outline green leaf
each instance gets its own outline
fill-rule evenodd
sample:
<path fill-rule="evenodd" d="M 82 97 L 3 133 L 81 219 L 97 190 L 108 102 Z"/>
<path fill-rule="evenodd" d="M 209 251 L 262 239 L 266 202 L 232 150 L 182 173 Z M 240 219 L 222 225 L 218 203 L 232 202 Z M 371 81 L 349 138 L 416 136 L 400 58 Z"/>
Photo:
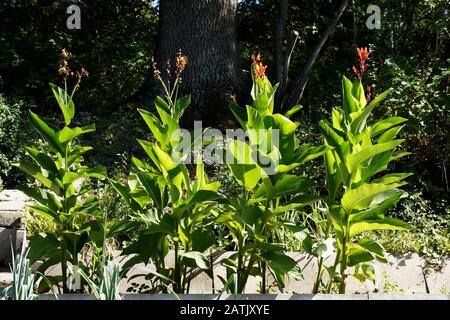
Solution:
<path fill-rule="evenodd" d="M 382 245 L 379 242 L 364 238 L 358 242 L 358 245 L 365 249 L 369 252 L 379 261 L 385 263 L 389 262 L 388 261 L 386 257 L 386 251 Z"/>
<path fill-rule="evenodd" d="M 341 201 L 342 206 L 347 213 L 363 210 L 367 209 L 371 204 L 372 200 L 373 200 L 381 193 L 385 191 L 392 190 L 404 184 L 402 183 L 384 184 L 372 183 L 370 184 L 364 184 L 354 189 L 347 190 L 344 194 Z"/>
<path fill-rule="evenodd" d="M 317 247 L 314 248 L 314 255 L 322 258 L 326 258 L 330 256 L 334 251 L 334 244 L 335 240 L 332 238 L 328 238 L 318 243 Z"/>
<path fill-rule="evenodd" d="M 393 173 L 391 174 L 387 174 L 384 176 L 380 178 L 376 179 L 371 182 L 375 183 L 382 183 L 386 184 L 393 183 L 403 180 L 412 175 L 412 173 Z"/>
<path fill-rule="evenodd" d="M 190 197 L 188 201 L 188 205 L 204 203 L 204 202 L 213 201 L 220 198 L 220 197 L 217 192 L 210 190 L 198 190 Z"/>
<path fill-rule="evenodd" d="M 68 172 L 64 175 L 63 180 L 64 185 L 67 185 L 72 183 L 77 180 L 84 178 L 92 177 L 94 178 L 103 179 L 106 177 L 107 173 L 106 168 L 100 165 L 99 165 L 94 166 L 96 167 L 79 170 L 78 172 Z"/>
<path fill-rule="evenodd" d="M 241 126 L 241 127 L 245 129 L 246 127 L 246 123 L 248 120 L 246 111 L 237 104 L 235 102 L 231 102 L 230 105 L 230 109 L 237 120 Z"/>
<path fill-rule="evenodd" d="M 59 141 L 57 137 L 57 131 L 44 122 L 42 119 L 31 111 L 29 111 L 28 115 L 28 119 L 32 126 L 44 139 L 55 152 L 59 152 L 63 156 L 65 153 L 65 149 Z"/>
<path fill-rule="evenodd" d="M 89 125 L 82 127 L 77 127 L 73 128 L 65 127 L 57 134 L 59 141 L 63 144 L 69 141 L 71 141 L 77 137 L 83 134 L 95 131 L 96 129 L 94 124 L 90 125 Z"/>
<path fill-rule="evenodd" d="M 194 251 L 203 252 L 210 248 L 211 247 L 216 243 L 216 238 L 213 232 L 209 230 L 196 229 L 191 235 L 192 243 L 192 250 Z"/>
<path fill-rule="evenodd" d="M 248 190 L 250 191 L 253 190 L 260 180 L 261 178 L 260 173 L 260 169 L 254 164 L 227 164 L 237 182 Z"/>
<path fill-rule="evenodd" d="M 28 258 L 31 264 L 38 260 L 43 258 L 47 255 L 58 251 L 60 244 L 57 238 L 53 234 L 47 233 L 38 233 L 40 234 L 33 235 L 30 239 L 30 250 L 28 254 Z"/>
<path fill-rule="evenodd" d="M 61 193 L 60 192 L 60 188 L 59 185 L 41 172 L 41 168 L 37 165 L 33 163 L 24 162 L 20 162 L 17 164 L 18 168 L 34 178 L 38 180 L 45 186 L 53 191 L 57 194 Z"/>
<path fill-rule="evenodd" d="M 53 159 L 44 153 L 37 150 L 37 149 L 30 147 L 25 147 L 25 148 L 27 152 L 34 161 L 42 168 L 55 174 L 58 174 L 58 168 L 57 168 Z"/>
<path fill-rule="evenodd" d="M 66 126 L 69 125 L 75 113 L 75 107 L 71 97 L 70 96 L 65 90 L 53 84 L 50 84 L 50 86 L 56 99 L 64 117 Z"/>
<path fill-rule="evenodd" d="M 161 190 L 158 184 L 157 179 L 158 177 L 153 174 L 145 172 L 139 172 L 141 173 L 136 173 L 136 176 L 144 189 L 158 208 L 161 210 L 163 209 L 162 206 Z"/>
<path fill-rule="evenodd" d="M 284 116 L 287 118 L 290 118 L 295 114 L 300 111 L 303 107 L 303 106 L 298 104 L 294 106 L 291 109 L 286 112 Z"/>
<path fill-rule="evenodd" d="M 372 200 L 368 209 L 364 211 L 354 214 L 350 215 L 350 221 L 365 220 L 376 219 L 383 218 L 386 211 L 397 203 L 401 197 L 405 192 L 399 189 L 393 189 L 391 190 L 384 191 L 380 193 Z"/>
<path fill-rule="evenodd" d="M 347 166 L 350 172 L 354 171 L 360 164 L 372 158 L 378 154 L 382 153 L 386 151 L 392 150 L 404 141 L 403 139 L 394 140 L 389 142 L 377 144 L 372 146 L 367 147 L 356 153 L 351 155 L 347 159 Z"/>
<path fill-rule="evenodd" d="M 137 202 L 131 197 L 130 192 L 131 192 L 130 188 L 119 183 L 111 179 L 108 179 L 109 182 L 113 187 L 122 197 L 131 209 L 135 211 L 138 211 L 142 209 L 138 202 Z"/>
<path fill-rule="evenodd" d="M 186 109 L 191 103 L 191 97 L 190 95 L 186 95 L 176 101 L 175 105 L 175 109 L 176 119 L 179 120 L 183 115 Z"/>
<path fill-rule="evenodd" d="M 343 99 L 343 103 L 344 113 L 347 119 L 348 119 L 350 114 L 354 112 L 358 111 L 357 100 L 354 98 L 352 93 L 353 89 L 353 85 L 351 81 L 344 76 L 343 75 L 342 83 L 343 93 L 342 91 Z"/>
<path fill-rule="evenodd" d="M 371 113 L 374 108 L 378 105 L 384 100 L 385 100 L 390 93 L 390 89 L 387 90 L 379 95 L 374 99 L 365 107 L 363 111 L 351 124 L 351 129 L 354 134 L 358 134 L 361 133 L 366 126 L 367 119 Z M 364 96 L 364 93 L 361 94 Z"/>
<path fill-rule="evenodd" d="M 393 117 L 380 121 L 373 125 L 370 131 L 370 135 L 372 139 L 373 138 L 387 130 L 391 128 L 407 121 L 407 119 L 400 117 Z"/>
<path fill-rule="evenodd" d="M 413 228 L 410 225 L 400 220 L 392 218 L 382 218 L 384 219 L 365 220 L 361 220 L 350 224 L 350 238 L 351 238 L 358 234 L 362 232 L 374 230 L 409 230 Z"/>
<path fill-rule="evenodd" d="M 295 279 L 300 280 L 302 279 L 302 276 L 300 268 L 297 265 L 296 261 L 291 258 L 283 253 L 279 251 L 271 251 L 263 254 L 263 256 L 267 262 L 270 269 L 281 275 L 285 275 L 287 274 Z"/>
<path fill-rule="evenodd" d="M 188 259 L 192 259 L 195 263 L 195 265 L 201 269 L 206 270 L 208 270 L 210 268 L 208 259 L 203 253 L 196 251 L 191 251 L 189 252 L 183 253 L 182 256 L 183 260 Z M 186 263 L 186 261 L 183 262 Z"/>

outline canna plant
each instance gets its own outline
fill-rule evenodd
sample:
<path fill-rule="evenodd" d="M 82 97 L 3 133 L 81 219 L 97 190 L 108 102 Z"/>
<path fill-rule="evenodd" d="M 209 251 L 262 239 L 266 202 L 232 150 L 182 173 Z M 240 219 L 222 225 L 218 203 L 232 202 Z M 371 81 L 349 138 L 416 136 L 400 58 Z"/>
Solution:
<path fill-rule="evenodd" d="M 313 182 L 303 176 L 292 174 L 293 170 L 307 161 L 314 159 L 324 154 L 328 147 L 324 146 L 316 147 L 306 144 L 299 146 L 299 141 L 295 136 L 296 124 L 288 118 L 300 110 L 300 106 L 295 106 L 284 115 L 273 113 L 275 93 L 278 85 L 272 86 L 265 74 L 266 67 L 262 65 L 259 54 L 252 56 L 252 69 L 253 85 L 251 93 L 253 102 L 244 109 L 235 104 L 231 105 L 231 110 L 242 127 L 246 131 L 249 141 L 233 140 L 228 144 L 227 149 L 232 158 L 227 164 L 236 180 L 245 190 L 243 197 L 235 199 L 228 199 L 226 209 L 217 218 L 215 222 L 226 226 L 229 230 L 236 247 L 236 252 L 221 263 L 227 268 L 227 279 L 221 278 L 222 282 L 238 293 L 244 292 L 249 275 L 261 277 L 260 293 L 266 293 L 268 288 L 266 281 L 267 272 L 271 272 L 280 288 L 285 287 L 285 276 L 289 275 L 297 279 L 301 278 L 301 271 L 294 260 L 285 254 L 285 246 L 282 242 L 281 230 L 288 230 L 303 239 L 307 236 L 304 229 L 285 217 L 288 211 L 300 208 L 308 204 L 320 200 L 320 196 L 308 194 L 307 190 L 314 186 Z"/>
<path fill-rule="evenodd" d="M 187 57 L 179 52 L 176 58 L 175 82 L 172 84 L 163 80 L 159 71 L 154 63 L 155 78 L 160 81 L 166 94 L 165 100 L 158 96 L 155 100 L 156 114 L 143 109 L 138 110 L 151 132 L 155 141 L 138 141 L 150 159 L 148 163 L 133 157 L 131 171 L 126 185 L 111 180 L 112 185 L 132 209 L 134 213 L 132 217 L 138 231 L 138 238 L 122 251 L 124 255 L 135 254 L 123 267 L 126 273 L 137 262 L 153 263 L 157 271 L 150 271 L 150 276 L 159 281 L 153 281 L 154 290 L 164 291 L 171 290 L 176 293 L 189 292 L 191 273 L 197 269 L 203 270 L 212 276 L 210 263 L 204 252 L 215 244 L 215 237 L 212 230 L 214 221 L 213 210 L 216 200 L 220 199 L 218 192 L 220 182 L 209 182 L 201 157 L 197 155 L 197 159 L 194 182 L 191 178 L 189 170 L 184 160 L 191 151 L 191 143 L 185 152 L 180 151 L 179 147 L 186 136 L 180 130 L 179 121 L 190 102 L 190 96 L 178 97 L 178 89 L 181 79 L 181 74 L 187 63 Z M 169 247 L 174 248 L 174 266 L 167 262 Z"/>
<path fill-rule="evenodd" d="M 25 161 L 20 162 L 16 165 L 33 180 L 35 186 L 22 188 L 24 192 L 34 200 L 33 204 L 28 206 L 33 212 L 41 216 L 55 225 L 55 231 L 37 234 L 30 239 L 30 250 L 28 256 L 31 264 L 40 259 L 44 260 L 38 271 L 43 274 L 47 268 L 60 263 L 62 275 L 54 277 L 47 277 L 53 286 L 62 283 L 63 292 L 68 292 L 68 267 L 75 266 L 82 267 L 79 255 L 85 245 L 93 241 L 91 237 L 93 230 L 101 229 L 101 219 L 102 215 L 95 197 L 87 196 L 91 188 L 89 182 L 90 178 L 104 179 L 106 175 L 106 170 L 103 166 L 97 165 L 91 168 L 83 164 L 83 154 L 92 148 L 80 145 L 75 141 L 80 135 L 95 131 L 95 125 L 90 125 L 79 127 L 69 127 L 75 113 L 75 106 L 72 97 L 79 87 L 83 77 L 87 76 L 87 72 L 83 69 L 76 73 L 77 81 L 70 95 L 67 90 L 68 77 L 74 74 L 69 68 L 68 63 L 71 54 L 64 49 L 61 54 L 61 63 L 59 73 L 64 76 L 65 89 L 52 84 L 50 86 L 64 117 L 64 127 L 60 129 L 46 122 L 30 110 L 28 114 L 28 120 L 31 125 L 40 135 L 47 144 L 42 147 L 26 147 L 26 151 L 33 162 Z"/>
<path fill-rule="evenodd" d="M 359 71 L 353 66 L 353 69 L 358 78 L 353 82 L 343 76 L 342 84 L 343 108 L 335 107 L 332 111 L 332 122 L 320 121 L 319 126 L 324 138 L 324 144 L 333 148 L 327 151 L 324 157 L 325 162 L 328 215 L 327 234 L 333 226 L 337 242 L 337 253 L 334 265 L 329 269 L 330 279 L 327 285 L 327 291 L 331 289 L 333 278 L 338 281 L 339 293 L 345 293 L 349 268 L 353 267 L 353 276 L 360 280 L 374 279 L 372 261 L 387 262 L 385 249 L 379 242 L 362 237 L 361 234 L 367 231 L 380 229 L 391 230 L 405 230 L 411 227 L 405 222 L 385 216 L 386 211 L 397 203 L 404 192 L 398 188 L 405 184 L 403 180 L 411 174 L 405 173 L 393 173 L 383 174 L 390 162 L 410 153 L 396 150 L 404 140 L 396 138 L 406 119 L 399 117 L 389 118 L 370 124 L 371 112 L 389 95 L 389 89 L 372 100 L 370 90 L 366 98 L 362 82 L 362 77 L 367 66 L 366 61 L 369 55 L 367 49 L 360 48 L 358 52 L 360 63 Z M 319 259 L 319 280 L 323 271 L 323 259 Z M 316 283 L 315 292 L 320 284 Z"/>

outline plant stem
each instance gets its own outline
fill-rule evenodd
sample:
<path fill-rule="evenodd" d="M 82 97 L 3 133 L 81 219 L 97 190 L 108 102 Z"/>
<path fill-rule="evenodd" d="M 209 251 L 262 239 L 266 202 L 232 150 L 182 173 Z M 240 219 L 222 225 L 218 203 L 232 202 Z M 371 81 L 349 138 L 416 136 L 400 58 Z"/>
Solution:
<path fill-rule="evenodd" d="M 261 293 L 263 294 L 267 293 L 266 290 L 266 265 L 265 261 L 262 261 L 261 263 L 262 275 L 261 289 Z"/>
<path fill-rule="evenodd" d="M 63 293 L 68 293 L 67 282 L 67 269 L 66 250 L 67 252 L 66 245 L 66 241 L 63 237 L 61 245 L 61 263 L 62 275 L 63 289 Z"/>
<path fill-rule="evenodd" d="M 319 290 L 320 283 L 323 275 L 324 270 L 323 266 L 324 262 L 324 258 L 322 257 L 319 258 L 319 263 L 317 276 L 314 285 L 313 290 L 313 294 L 317 294 Z M 332 222 L 328 213 L 327 218 L 327 224 L 324 236 L 324 237 L 326 240 L 329 236 L 330 231 Z"/>
<path fill-rule="evenodd" d="M 339 289 L 339 293 L 341 294 L 345 294 L 346 288 L 346 277 L 347 263 L 348 257 L 349 235 L 349 215 L 347 215 L 345 223 L 346 224 L 345 233 L 343 240 L 342 251 L 342 259 L 340 265 L 340 269 L 341 283 Z"/>
<path fill-rule="evenodd" d="M 178 251 L 179 249 L 179 245 L 177 240 L 175 243 L 175 266 L 175 292 L 177 293 L 181 293 L 181 276 Z"/>

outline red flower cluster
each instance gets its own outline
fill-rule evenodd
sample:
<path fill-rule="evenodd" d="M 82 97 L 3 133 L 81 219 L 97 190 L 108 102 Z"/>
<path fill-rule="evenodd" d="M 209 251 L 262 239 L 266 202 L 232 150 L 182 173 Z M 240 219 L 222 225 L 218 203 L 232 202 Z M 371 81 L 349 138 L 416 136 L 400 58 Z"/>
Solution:
<path fill-rule="evenodd" d="M 254 75 L 264 80 L 265 74 L 267 67 L 268 66 L 264 66 L 261 61 L 261 54 L 259 53 L 255 54 L 252 54 L 251 58 L 253 66 L 253 69 Z"/>
<path fill-rule="evenodd" d="M 361 80 L 365 71 L 368 66 L 369 68 L 369 64 L 366 63 L 366 61 L 372 53 L 373 52 L 368 51 L 367 48 L 357 48 L 357 52 L 359 61 L 359 72 L 354 65 L 352 68 L 352 70 L 357 77 Z"/>

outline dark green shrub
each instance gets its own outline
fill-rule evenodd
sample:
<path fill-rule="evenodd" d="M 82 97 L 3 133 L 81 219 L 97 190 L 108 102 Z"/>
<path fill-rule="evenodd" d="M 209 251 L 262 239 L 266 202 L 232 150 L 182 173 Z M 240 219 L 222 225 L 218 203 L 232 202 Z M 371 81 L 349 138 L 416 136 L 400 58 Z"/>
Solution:
<path fill-rule="evenodd" d="M 12 164 L 20 159 L 23 147 L 21 146 L 24 137 L 23 102 L 21 101 L 13 101 L 1 95 L 0 96 L 0 186 L 13 187 L 18 177 L 17 171 L 12 171 Z"/>

